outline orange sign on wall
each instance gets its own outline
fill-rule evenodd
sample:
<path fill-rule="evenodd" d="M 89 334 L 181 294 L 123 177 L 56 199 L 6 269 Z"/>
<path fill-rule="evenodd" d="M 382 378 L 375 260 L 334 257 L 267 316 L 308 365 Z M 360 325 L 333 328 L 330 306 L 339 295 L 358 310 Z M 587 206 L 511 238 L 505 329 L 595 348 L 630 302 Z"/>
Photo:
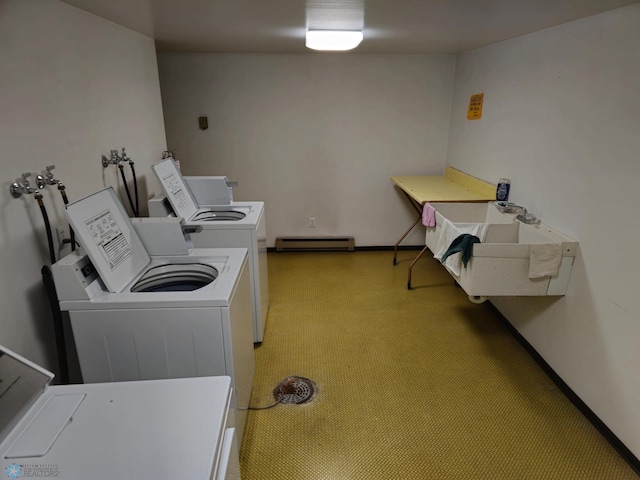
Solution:
<path fill-rule="evenodd" d="M 468 110 L 467 119 L 471 120 L 480 119 L 482 115 L 482 111 L 483 99 L 484 93 L 476 94 L 471 95 Z"/>

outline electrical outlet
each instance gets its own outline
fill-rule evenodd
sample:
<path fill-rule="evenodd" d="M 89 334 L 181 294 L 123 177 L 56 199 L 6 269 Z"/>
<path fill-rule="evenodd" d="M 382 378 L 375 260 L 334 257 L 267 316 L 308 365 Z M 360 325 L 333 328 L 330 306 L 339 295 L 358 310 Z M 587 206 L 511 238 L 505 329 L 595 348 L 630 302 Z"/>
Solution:
<path fill-rule="evenodd" d="M 309 217 L 309 228 L 314 228 L 316 227 L 315 222 L 316 221 L 315 217 Z"/>
<path fill-rule="evenodd" d="M 64 245 L 64 241 L 66 237 L 66 228 L 64 227 L 56 227 L 56 230 L 55 228 L 58 244 L 59 249 L 62 249 Z"/>

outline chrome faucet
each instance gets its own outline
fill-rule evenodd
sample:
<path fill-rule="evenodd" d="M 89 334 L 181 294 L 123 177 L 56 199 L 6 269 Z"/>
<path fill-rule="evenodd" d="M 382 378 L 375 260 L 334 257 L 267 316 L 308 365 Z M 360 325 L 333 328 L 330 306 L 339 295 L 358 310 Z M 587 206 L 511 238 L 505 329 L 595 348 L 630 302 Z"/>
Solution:
<path fill-rule="evenodd" d="M 519 207 L 522 209 L 522 213 L 516 216 L 516 219 L 526 224 L 535 224 L 539 221 L 538 220 L 533 214 L 529 213 L 525 207 Z"/>
<path fill-rule="evenodd" d="M 52 172 L 53 169 L 55 169 L 55 165 L 48 165 L 50 166 L 46 166 L 46 174 L 44 175 L 46 184 L 50 185 L 54 185 L 59 183 L 59 180 L 55 178 L 53 173 Z"/>
<path fill-rule="evenodd" d="M 38 191 L 31 187 L 28 179 L 31 175 L 31 173 L 22 173 L 22 180 L 18 179 L 10 185 L 10 191 L 11 195 L 15 198 L 19 198 L 23 194 L 32 194 Z"/>

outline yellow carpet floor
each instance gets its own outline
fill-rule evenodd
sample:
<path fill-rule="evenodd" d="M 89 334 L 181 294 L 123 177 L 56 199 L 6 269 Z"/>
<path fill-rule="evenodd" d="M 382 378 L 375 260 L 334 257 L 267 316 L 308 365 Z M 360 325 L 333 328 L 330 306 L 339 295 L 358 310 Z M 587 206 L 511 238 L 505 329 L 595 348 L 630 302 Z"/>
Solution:
<path fill-rule="evenodd" d="M 317 396 L 305 405 L 281 404 L 269 409 L 249 411 L 240 455 L 243 480 L 452 479 L 562 479 L 638 479 L 632 469 L 563 394 L 507 330 L 489 306 L 469 303 L 466 293 L 455 286 L 449 274 L 433 259 L 422 259 L 413 270 L 413 290 L 406 289 L 407 269 L 414 252 L 400 252 L 400 264 L 393 266 L 392 252 L 321 253 L 269 253 L 270 306 L 263 344 L 255 347 L 256 371 L 251 405 L 262 406 L 274 403 L 273 389 L 289 375 L 306 377 L 317 383 Z"/>

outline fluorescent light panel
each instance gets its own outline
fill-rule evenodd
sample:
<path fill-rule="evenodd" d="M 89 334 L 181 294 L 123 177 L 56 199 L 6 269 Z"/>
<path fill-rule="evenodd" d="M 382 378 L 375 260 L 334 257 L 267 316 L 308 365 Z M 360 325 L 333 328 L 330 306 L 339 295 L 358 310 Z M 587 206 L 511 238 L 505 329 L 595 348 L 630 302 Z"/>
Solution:
<path fill-rule="evenodd" d="M 315 50 L 332 51 L 341 51 L 350 50 L 358 46 L 363 39 L 363 35 L 362 31 L 343 30 L 308 30 L 306 34 L 306 46 L 311 49 Z"/>

